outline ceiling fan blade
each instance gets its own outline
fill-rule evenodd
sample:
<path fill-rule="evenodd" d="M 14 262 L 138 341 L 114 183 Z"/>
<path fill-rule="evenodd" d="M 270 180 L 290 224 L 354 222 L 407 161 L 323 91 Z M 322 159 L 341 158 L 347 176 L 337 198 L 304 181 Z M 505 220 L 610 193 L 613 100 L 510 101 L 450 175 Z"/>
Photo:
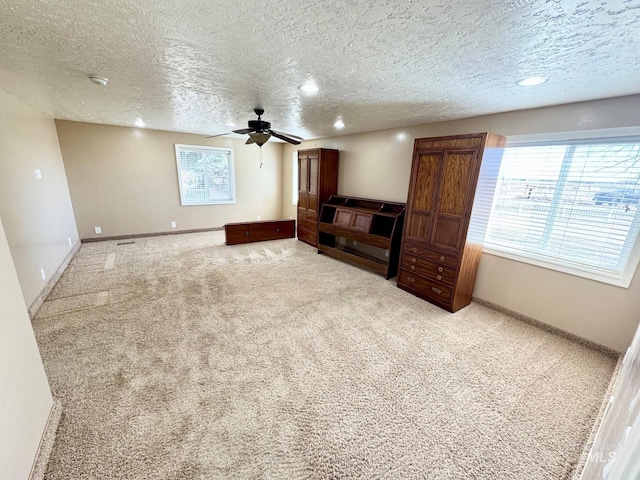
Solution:
<path fill-rule="evenodd" d="M 272 130 L 272 133 L 276 133 L 280 135 L 288 136 L 288 137 L 302 141 L 305 139 L 303 138 L 298 136 L 283 132 L 276 131 Z"/>
<path fill-rule="evenodd" d="M 294 139 L 282 134 L 271 130 L 270 133 L 277 138 L 278 138 L 287 142 L 295 145 L 299 145 L 300 141 Z"/>
<path fill-rule="evenodd" d="M 248 128 L 244 129 L 234 130 L 233 133 L 240 134 L 246 134 L 250 133 L 254 131 L 255 130 L 251 128 Z"/>
<path fill-rule="evenodd" d="M 227 133 L 223 133 L 214 135 L 207 136 L 204 138 L 213 138 L 221 136 L 228 135 L 231 133 L 229 132 L 225 132 Z"/>
<path fill-rule="evenodd" d="M 255 143 L 253 139 L 252 138 L 248 138 L 246 142 L 244 143 L 247 144 L 251 144 Z"/>

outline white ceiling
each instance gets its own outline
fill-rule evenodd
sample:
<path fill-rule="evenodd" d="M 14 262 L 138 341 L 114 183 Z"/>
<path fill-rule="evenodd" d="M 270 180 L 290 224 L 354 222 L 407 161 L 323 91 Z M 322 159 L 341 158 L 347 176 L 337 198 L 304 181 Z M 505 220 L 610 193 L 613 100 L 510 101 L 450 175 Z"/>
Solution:
<path fill-rule="evenodd" d="M 211 134 L 229 131 L 226 122 L 233 121 L 242 129 L 258 104 L 266 110 L 264 117 L 276 129 L 309 138 L 337 135 L 332 123 L 341 116 L 347 126 L 339 134 L 383 129 L 555 104 L 640 93 L 640 0 L 397 0 L 260 0 L 0 0 L 0 88 L 56 118 L 130 126 L 140 116 L 150 128 Z M 545 85 L 527 88 L 516 86 L 516 80 L 533 75 L 551 77 Z M 310 78 L 322 89 L 316 96 L 305 96 L 297 87 Z M 87 78 L 90 73 L 110 78 L 107 87 L 94 86 Z"/>

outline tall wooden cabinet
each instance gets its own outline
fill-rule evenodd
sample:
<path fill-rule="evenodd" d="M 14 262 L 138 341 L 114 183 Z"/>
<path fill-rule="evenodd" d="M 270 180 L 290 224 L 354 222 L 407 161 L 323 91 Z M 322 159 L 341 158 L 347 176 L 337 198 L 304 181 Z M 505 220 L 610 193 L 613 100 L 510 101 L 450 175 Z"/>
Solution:
<path fill-rule="evenodd" d="M 396 280 L 399 287 L 447 310 L 454 312 L 469 304 L 472 297 L 488 216 L 472 210 L 481 165 L 484 156 L 489 169 L 493 169 L 495 174 L 486 176 L 491 181 L 497 178 L 496 168 L 499 164 L 505 141 L 504 137 L 487 133 L 416 139 L 415 142 L 400 261 L 400 271 Z M 468 236 L 470 223 L 473 223 L 473 236 Z M 488 155 L 494 157 L 489 162 Z"/>
<path fill-rule="evenodd" d="M 333 195 L 337 193 L 338 180 L 339 150 L 321 149 L 303 150 L 298 151 L 298 175 L 299 195 L 297 215 L 297 234 L 299 239 L 315 247 L 318 247 L 318 219 L 321 206 Z"/>

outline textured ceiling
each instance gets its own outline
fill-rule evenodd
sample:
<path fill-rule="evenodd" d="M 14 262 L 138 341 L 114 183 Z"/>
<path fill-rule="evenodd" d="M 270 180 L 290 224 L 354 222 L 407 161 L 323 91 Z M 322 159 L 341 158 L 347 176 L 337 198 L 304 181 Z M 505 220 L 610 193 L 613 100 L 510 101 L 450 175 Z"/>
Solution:
<path fill-rule="evenodd" d="M 346 126 L 340 133 L 367 131 L 562 103 L 640 93 L 640 0 L 424 0 L 420 1 L 344 0 L 228 0 L 0 0 L 0 88 L 56 118 L 130 126 L 141 116 L 150 128 L 212 134 L 228 131 L 227 121 L 244 127 L 258 104 L 267 110 L 264 116 L 276 129 L 309 138 L 337 135 L 332 123 L 341 116 Z M 517 79 L 533 75 L 551 77 L 548 83 L 530 89 L 514 85 Z M 297 87 L 310 78 L 322 89 L 316 96 L 305 96 Z M 90 73 L 110 78 L 107 87 L 95 86 L 86 78 Z"/>

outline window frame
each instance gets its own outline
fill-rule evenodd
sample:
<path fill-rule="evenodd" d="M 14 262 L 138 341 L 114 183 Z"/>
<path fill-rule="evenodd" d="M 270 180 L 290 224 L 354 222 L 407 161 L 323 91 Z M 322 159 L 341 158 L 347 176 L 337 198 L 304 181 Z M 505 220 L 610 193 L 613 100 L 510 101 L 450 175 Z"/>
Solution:
<path fill-rule="evenodd" d="M 604 272 L 597 272 L 575 268 L 565 264 L 553 262 L 532 252 L 523 253 L 504 246 L 494 245 L 487 241 L 483 247 L 483 253 L 516 261 L 612 285 L 628 289 L 640 262 L 640 232 L 638 232 L 623 271 L 620 275 Z M 508 137 L 505 148 L 529 146 L 544 146 L 565 144 L 591 144 L 608 142 L 629 141 L 640 143 L 640 128 L 636 127 L 621 128 L 602 130 L 592 130 L 580 132 L 559 132 L 548 134 L 520 135 Z M 494 195 L 498 192 L 496 184 Z M 488 233 L 489 225 L 487 225 L 487 237 Z M 636 207 L 640 209 L 640 205 Z"/>
<path fill-rule="evenodd" d="M 200 145 L 174 144 L 177 170 L 180 201 L 181 206 L 225 205 L 236 204 L 235 172 L 234 153 L 232 148 L 204 146 Z M 189 201 L 185 199 L 185 192 L 183 188 L 183 181 L 182 170 L 180 164 L 180 154 L 181 150 L 204 150 L 209 151 L 222 152 L 228 155 L 228 178 L 230 189 L 230 198 L 218 200 L 214 199 L 210 199 L 203 201 Z"/>

